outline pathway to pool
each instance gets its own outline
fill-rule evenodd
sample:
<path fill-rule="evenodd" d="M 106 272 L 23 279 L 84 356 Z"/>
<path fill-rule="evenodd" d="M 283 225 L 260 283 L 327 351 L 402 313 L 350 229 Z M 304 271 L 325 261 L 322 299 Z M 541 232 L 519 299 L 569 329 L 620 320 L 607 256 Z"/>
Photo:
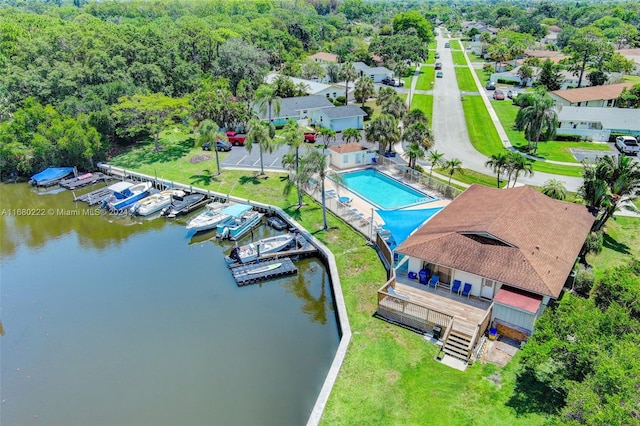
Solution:
<path fill-rule="evenodd" d="M 379 208 L 355 192 L 344 186 L 338 185 L 328 177 L 325 181 L 326 203 L 327 209 L 334 213 L 370 239 L 375 239 L 375 232 L 384 224 L 384 220 L 375 212 Z M 439 200 L 415 204 L 393 210 L 426 209 L 424 208 L 444 207 L 452 201 L 441 194 L 435 194 L 430 191 L 428 195 L 435 196 Z M 405 181 L 400 173 L 392 173 L 392 169 L 384 170 L 378 167 L 377 171 L 381 172 L 420 192 L 427 193 L 423 186 Z M 321 202 L 321 188 L 319 184 L 307 188 L 309 193 L 319 202 Z M 333 170 L 335 172 L 340 173 L 344 171 Z"/>

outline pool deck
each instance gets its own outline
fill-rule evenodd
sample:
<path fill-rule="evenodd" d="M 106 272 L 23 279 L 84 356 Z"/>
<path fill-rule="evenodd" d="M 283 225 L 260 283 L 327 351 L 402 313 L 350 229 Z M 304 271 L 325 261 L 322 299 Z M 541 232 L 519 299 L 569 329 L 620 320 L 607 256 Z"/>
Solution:
<path fill-rule="evenodd" d="M 325 179 L 325 192 L 334 191 L 337 195 L 333 197 L 326 195 L 326 205 L 328 209 L 351 225 L 370 239 L 374 238 L 376 227 L 381 226 L 385 223 L 374 211 L 378 208 L 344 186 L 340 186 L 330 179 Z M 434 201 L 411 205 L 405 208 L 389 209 L 392 210 L 403 210 L 422 209 L 439 207 L 443 207 L 449 204 L 451 200 L 445 199 L 438 194 L 439 199 Z M 410 183 L 403 179 L 398 175 L 382 170 L 378 169 L 378 171 L 391 177 L 420 192 L 427 193 L 422 186 Z M 317 185 L 309 192 L 316 200 L 321 201 L 320 185 Z M 352 200 L 349 204 L 339 203 L 338 197 L 348 197 Z M 337 173 L 350 172 L 364 169 L 351 169 L 347 170 L 332 170 Z"/>

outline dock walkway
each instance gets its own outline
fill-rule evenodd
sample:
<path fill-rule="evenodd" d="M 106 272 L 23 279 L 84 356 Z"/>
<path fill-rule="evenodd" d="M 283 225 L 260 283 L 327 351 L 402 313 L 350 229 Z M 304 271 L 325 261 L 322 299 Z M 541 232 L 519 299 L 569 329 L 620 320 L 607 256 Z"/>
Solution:
<path fill-rule="evenodd" d="M 275 260 L 245 265 L 246 264 L 235 264 L 230 266 L 233 276 L 236 281 L 238 286 L 243 286 L 274 278 L 297 274 L 297 268 L 289 258 L 284 258 Z"/>

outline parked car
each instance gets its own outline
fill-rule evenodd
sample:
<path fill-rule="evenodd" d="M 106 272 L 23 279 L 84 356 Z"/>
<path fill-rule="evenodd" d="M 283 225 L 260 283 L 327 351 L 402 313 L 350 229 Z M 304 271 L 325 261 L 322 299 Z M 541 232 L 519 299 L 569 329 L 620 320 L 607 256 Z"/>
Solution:
<path fill-rule="evenodd" d="M 381 80 L 381 83 L 386 85 L 390 85 L 394 84 L 392 82 L 393 79 L 389 77 L 386 77 Z"/>
<path fill-rule="evenodd" d="M 441 58 L 440 57 L 440 56 L 439 52 L 435 52 L 434 58 L 437 59 Z"/>
<path fill-rule="evenodd" d="M 619 151 L 625 154 L 634 154 L 638 155 L 640 152 L 640 146 L 636 138 L 632 136 L 618 136 L 615 141 L 615 145 Z"/>
<path fill-rule="evenodd" d="M 507 97 L 510 99 L 515 99 L 518 95 L 518 94 L 517 90 L 513 89 L 509 89 L 507 93 Z"/>
<path fill-rule="evenodd" d="M 496 100 L 505 100 L 505 95 L 503 91 L 497 88 L 493 94 L 493 99 Z"/>
<path fill-rule="evenodd" d="M 442 69 L 442 63 L 440 62 L 436 62 L 435 65 L 435 69 L 438 70 Z"/>
<path fill-rule="evenodd" d="M 231 144 L 225 141 L 220 140 L 216 140 L 215 144 L 217 151 L 223 151 L 227 152 L 231 150 L 232 148 Z M 207 142 L 202 145 L 202 149 L 205 150 L 210 151 L 211 149 L 211 143 Z"/>
<path fill-rule="evenodd" d="M 496 88 L 496 83 L 492 81 L 490 81 L 486 84 L 485 88 L 488 90 L 495 90 Z"/>
<path fill-rule="evenodd" d="M 436 78 L 443 78 L 443 72 L 441 71 L 437 71 L 436 74 Z"/>
<path fill-rule="evenodd" d="M 307 132 L 305 133 L 304 134 L 304 138 L 305 142 L 311 143 L 315 143 L 316 141 L 316 133 L 314 132 Z"/>
<path fill-rule="evenodd" d="M 450 43 L 448 42 L 446 42 L 444 47 L 446 48 L 450 48 Z"/>
<path fill-rule="evenodd" d="M 226 134 L 229 141 L 233 146 L 243 146 L 245 142 L 246 136 L 246 134 L 240 134 L 233 131 L 227 131 Z"/>

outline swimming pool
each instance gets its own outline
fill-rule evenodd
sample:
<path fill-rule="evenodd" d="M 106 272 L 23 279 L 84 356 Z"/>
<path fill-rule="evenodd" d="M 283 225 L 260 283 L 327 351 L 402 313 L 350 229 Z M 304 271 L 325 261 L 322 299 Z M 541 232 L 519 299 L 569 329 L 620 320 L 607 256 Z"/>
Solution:
<path fill-rule="evenodd" d="M 438 198 L 434 197 L 410 187 L 396 180 L 373 169 L 368 169 L 359 171 L 343 173 L 342 176 L 346 187 L 358 195 L 378 208 L 389 210 L 420 204 L 437 200 Z"/>

